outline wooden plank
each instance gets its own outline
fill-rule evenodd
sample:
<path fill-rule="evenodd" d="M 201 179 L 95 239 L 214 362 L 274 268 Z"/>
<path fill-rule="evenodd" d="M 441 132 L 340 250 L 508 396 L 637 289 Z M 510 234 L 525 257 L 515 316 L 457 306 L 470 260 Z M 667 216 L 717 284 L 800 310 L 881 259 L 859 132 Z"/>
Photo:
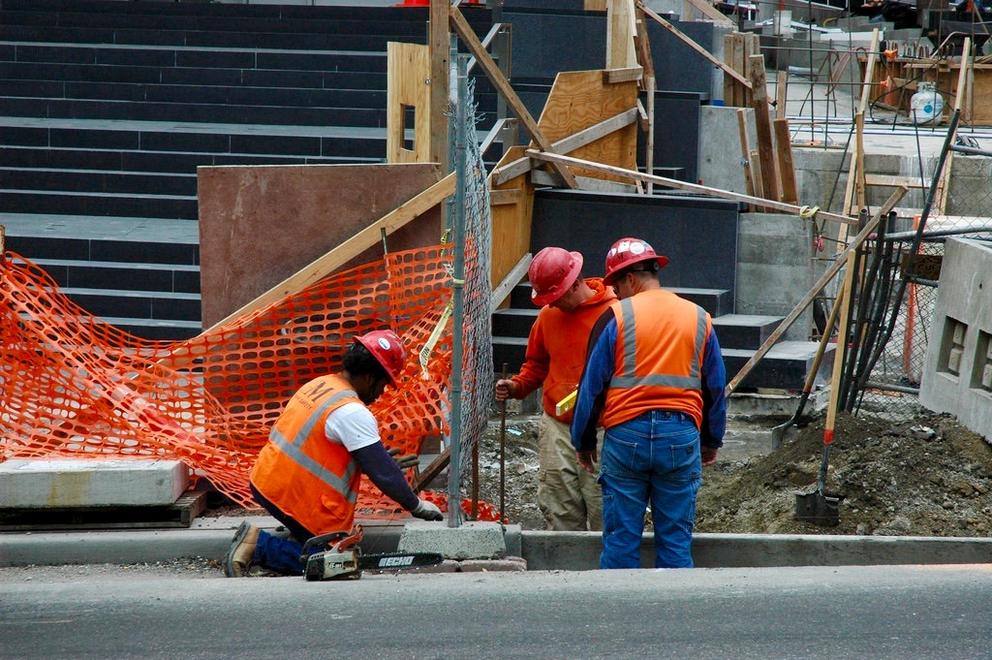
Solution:
<path fill-rule="evenodd" d="M 639 8 L 636 23 L 635 47 L 638 53 L 638 59 L 644 70 L 644 75 L 642 79 L 642 87 L 645 91 L 647 102 L 647 117 L 645 155 L 645 170 L 649 173 L 654 173 L 655 127 L 656 81 L 653 60 L 644 12 Z M 648 182 L 645 191 L 648 195 L 653 194 L 653 183 Z"/>
<path fill-rule="evenodd" d="M 431 136 L 430 89 L 428 82 L 430 77 L 430 56 L 428 47 L 422 45 L 393 42 L 387 42 L 387 163 L 432 162 Z M 414 140 L 413 149 L 405 149 L 405 110 L 409 107 L 414 108 Z"/>
<path fill-rule="evenodd" d="M 654 65 L 650 45 L 650 40 L 648 35 L 643 11 L 639 9 L 636 24 L 637 32 L 635 36 L 635 47 L 637 51 L 638 58 L 638 62 L 643 69 L 643 74 L 645 78 L 654 77 L 655 73 Z"/>
<path fill-rule="evenodd" d="M 741 151 L 741 159 L 744 164 L 744 172 L 746 188 L 748 195 L 757 196 L 757 189 L 754 183 L 753 174 L 753 169 L 751 161 L 751 150 L 749 140 L 749 136 L 747 128 L 746 113 L 745 109 L 741 108 L 736 111 L 738 123 L 739 136 Z"/>
<path fill-rule="evenodd" d="M 491 206 L 495 206 L 509 204 L 515 204 L 519 199 L 521 195 L 521 191 L 518 189 L 511 189 L 505 190 L 498 189 L 490 191 L 490 202 Z"/>
<path fill-rule="evenodd" d="M 749 163 L 751 167 L 751 173 L 756 197 L 762 197 L 764 188 L 763 180 L 764 176 L 760 160 L 760 155 L 757 149 L 752 149 L 749 153 Z M 759 210 L 768 211 L 768 208 L 764 207 Z"/>
<path fill-rule="evenodd" d="M 714 65 L 721 69 L 725 74 L 730 76 L 747 88 L 751 88 L 753 83 L 744 77 L 739 73 L 714 56 L 708 51 L 672 24 L 663 18 L 655 12 L 641 3 L 639 3 L 639 7 L 646 15 L 651 18 L 682 42 Z"/>
<path fill-rule="evenodd" d="M 753 55 L 749 58 L 752 101 L 751 105 L 755 110 L 757 141 L 762 175 L 763 195 L 766 199 L 778 200 L 778 187 L 775 178 L 775 162 L 766 85 L 766 81 L 763 55 Z"/>
<path fill-rule="evenodd" d="M 532 254 L 528 252 L 520 259 L 498 285 L 493 286 L 490 299 L 490 306 L 491 312 L 494 312 L 504 301 L 510 294 L 513 288 L 527 275 L 530 264 L 532 260 Z"/>
<path fill-rule="evenodd" d="M 607 69 L 603 70 L 604 82 L 611 84 L 630 81 L 638 81 L 642 79 L 643 75 L 643 68 L 639 66 L 621 69 Z"/>
<path fill-rule="evenodd" d="M 734 68 L 734 52 L 739 42 L 737 33 L 724 34 L 724 58 L 728 65 Z M 723 99 L 726 106 L 736 107 L 738 105 L 735 91 L 736 87 L 736 82 L 728 76 L 723 77 Z"/>
<path fill-rule="evenodd" d="M 887 216 L 908 190 L 900 187 L 892 194 L 879 211 L 856 236 L 780 324 L 775 329 L 741 369 L 728 383 L 725 390 L 727 396 L 733 393 L 740 384 L 788 329 L 813 301 L 820 292 L 836 275 L 845 264 L 849 255 L 853 254 L 874 232 L 882 218 Z"/>
<path fill-rule="evenodd" d="M 545 137 L 538 125 L 488 52 L 482 46 L 477 36 L 457 7 L 451 7 L 449 15 L 450 21 L 461 39 L 475 57 L 492 83 L 503 97 L 526 128 L 535 142 L 544 150 L 551 150 L 550 140 Z M 576 188 L 574 176 L 565 166 L 555 165 L 567 186 L 571 188 Z"/>
<path fill-rule="evenodd" d="M 607 0 L 607 26 L 606 69 L 619 69 L 637 66 L 637 58 L 634 46 L 634 38 L 636 34 L 634 0 Z"/>
<path fill-rule="evenodd" d="M 614 174 L 618 177 L 646 182 L 651 181 L 666 187 L 707 195 L 760 206 L 797 215 L 801 213 L 801 207 L 774 200 L 760 198 L 710 187 L 644 173 L 634 170 L 621 168 L 567 156 L 528 149 L 527 155 L 536 159 L 549 162 L 556 160 L 575 167 Z M 816 217 L 846 225 L 857 222 L 849 217 L 819 210 Z"/>
<path fill-rule="evenodd" d="M 357 255 L 380 241 L 383 229 L 389 235 L 452 195 L 455 190 L 455 174 L 451 173 L 433 185 L 382 217 L 307 266 L 216 323 L 201 334 L 207 333 L 269 304 L 299 291 L 328 275 Z"/>
<path fill-rule="evenodd" d="M 488 184 L 491 190 L 515 190 L 518 196 L 513 204 L 503 204 L 491 207 L 492 217 L 492 242 L 490 274 L 491 282 L 496 283 L 502 281 L 524 255 L 530 251 L 531 229 L 531 220 L 533 208 L 534 187 L 526 174 L 529 168 L 521 174 L 507 180 L 497 182 L 494 173 L 490 174 Z M 523 158 L 529 165 L 530 161 L 524 154 L 526 147 L 517 145 L 508 149 L 498 164 L 497 169 L 504 167 L 509 163 Z"/>
<path fill-rule="evenodd" d="M 907 176 L 872 174 L 866 174 L 864 178 L 865 185 L 871 186 L 888 187 L 895 187 L 904 186 L 911 189 L 924 189 L 928 186 L 918 178 Z"/>
<path fill-rule="evenodd" d="M 607 11 L 607 0 L 584 0 L 584 11 Z"/>
<path fill-rule="evenodd" d="M 946 209 L 950 178 L 955 152 L 950 150 L 946 156 L 946 161 L 935 191 L 933 207 L 937 214 L 943 214 Z M 962 56 L 957 79 L 957 91 L 953 108 L 956 111 L 961 109 L 963 100 L 966 95 L 963 91 L 966 85 L 971 53 L 971 37 L 965 37 L 962 49 Z M 951 143 L 955 140 L 952 136 Z"/>
<path fill-rule="evenodd" d="M 419 493 L 445 469 L 450 461 L 450 447 L 447 447 L 421 472 L 416 477 L 411 487 L 415 493 Z"/>
<path fill-rule="evenodd" d="M 428 108 L 430 121 L 430 160 L 439 164 L 442 172 L 448 172 L 448 115 L 447 111 L 449 100 L 449 56 L 450 44 L 448 14 L 449 8 L 449 0 L 431 0 L 429 12 L 429 30 L 428 41 L 430 65 L 429 70 L 429 104 Z"/>
<path fill-rule="evenodd" d="M 786 117 L 787 94 L 788 82 L 788 72 L 784 70 L 780 70 L 777 74 L 776 83 L 776 96 L 775 107 L 776 119 L 782 119 Z"/>
<path fill-rule="evenodd" d="M 604 84 L 601 70 L 561 72 L 556 77 L 539 121 L 540 130 L 552 142 L 550 151 L 555 151 L 554 141 L 565 138 L 635 107 L 638 95 L 637 83 L 632 81 L 614 84 Z M 637 126 L 629 125 L 609 133 L 601 138 L 573 151 L 572 155 L 579 158 L 635 169 L 637 145 Z M 612 177 L 589 171 L 575 171 L 574 174 L 608 179 Z"/>
<path fill-rule="evenodd" d="M 613 132 L 634 123 L 637 117 L 637 109 L 631 108 L 580 131 L 572 135 L 552 143 L 553 150 L 557 153 L 568 154 Z M 534 168 L 533 160 L 524 156 L 504 165 L 499 165 L 492 170 L 491 176 L 494 183 L 498 185 L 523 174 Z"/>
<path fill-rule="evenodd" d="M 855 118 L 856 124 L 856 141 L 855 186 L 855 196 L 856 207 L 849 210 L 849 214 L 856 214 L 862 209 L 866 207 L 866 200 L 864 180 L 865 173 L 864 164 L 864 114 L 858 113 Z"/>
<path fill-rule="evenodd" d="M 714 6 L 705 0 L 686 0 L 688 4 L 701 12 L 711 20 L 718 24 L 728 27 L 736 29 L 736 24 L 727 16 L 722 13 Z"/>
<path fill-rule="evenodd" d="M 845 188 L 845 194 L 842 209 L 845 214 L 855 214 L 860 210 L 860 206 L 855 206 L 857 187 L 859 162 L 863 167 L 863 119 L 868 105 L 879 47 L 880 32 L 876 27 L 873 32 L 861 89 L 861 96 L 855 116 L 855 130 L 858 134 L 855 140 L 855 151 L 852 155 L 848 170 L 848 176 Z M 847 230 L 842 228 L 838 236 L 837 248 L 839 251 L 846 242 L 847 236 Z M 862 169 L 860 176 L 865 175 Z M 859 144 L 862 149 L 859 151 Z"/>
<path fill-rule="evenodd" d="M 798 195 L 793 158 L 791 146 L 791 137 L 788 119 L 782 118 L 773 120 L 776 142 L 776 151 L 779 168 L 781 188 L 781 200 L 787 203 L 798 204 Z"/>

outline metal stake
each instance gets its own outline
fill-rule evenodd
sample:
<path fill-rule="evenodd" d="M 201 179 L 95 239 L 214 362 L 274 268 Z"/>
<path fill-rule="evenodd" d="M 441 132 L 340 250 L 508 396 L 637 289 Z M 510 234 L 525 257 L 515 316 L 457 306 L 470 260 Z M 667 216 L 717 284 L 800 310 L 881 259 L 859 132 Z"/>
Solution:
<path fill-rule="evenodd" d="M 505 447 L 506 425 L 506 413 L 507 405 L 506 398 L 500 402 L 500 447 L 499 454 L 500 466 L 499 470 L 500 478 L 499 496 L 500 508 L 500 522 L 502 523 L 505 518 Z M 502 366 L 502 373 L 501 378 L 506 380 L 508 372 L 508 365 L 505 361 Z"/>

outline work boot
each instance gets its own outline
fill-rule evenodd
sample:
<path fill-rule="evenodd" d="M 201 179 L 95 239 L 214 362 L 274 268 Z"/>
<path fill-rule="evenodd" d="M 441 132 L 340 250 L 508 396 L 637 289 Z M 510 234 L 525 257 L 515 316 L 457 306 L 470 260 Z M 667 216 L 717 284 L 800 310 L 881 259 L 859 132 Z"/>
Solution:
<path fill-rule="evenodd" d="M 226 577 L 245 577 L 251 567 L 260 529 L 250 524 L 246 521 L 239 526 L 225 560 L 224 568 Z"/>

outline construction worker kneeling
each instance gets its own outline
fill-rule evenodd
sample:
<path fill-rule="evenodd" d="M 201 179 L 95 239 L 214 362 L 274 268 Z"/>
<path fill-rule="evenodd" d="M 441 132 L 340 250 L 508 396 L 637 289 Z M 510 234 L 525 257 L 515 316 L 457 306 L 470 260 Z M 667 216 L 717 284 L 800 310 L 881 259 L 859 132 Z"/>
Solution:
<path fill-rule="evenodd" d="M 578 462 L 591 472 L 595 469 L 597 419 L 605 428 L 599 479 L 603 495 L 603 547 L 600 568 L 639 568 L 645 510 L 650 501 L 655 541 L 655 567 L 692 567 L 691 544 L 697 492 L 702 482 L 702 466 L 714 463 L 726 428 L 725 368 L 710 317 L 701 307 L 661 288 L 657 272 L 669 262 L 642 239 L 626 238 L 616 242 L 606 256 L 604 283 L 614 286 L 620 301 L 612 304 L 593 329 L 587 362 L 580 384 L 571 431 Z"/>
<path fill-rule="evenodd" d="M 376 422 L 367 406 L 381 396 L 387 384 L 395 385 L 407 356 L 399 338 L 390 330 L 377 330 L 358 337 L 344 356 L 342 372 L 313 379 L 296 392 L 270 431 L 268 443 L 261 449 L 250 478 L 250 490 L 258 503 L 285 526 L 291 536 L 273 534 L 245 523 L 240 526 L 224 563 L 227 577 L 245 576 L 254 564 L 286 575 L 303 575 L 303 542 L 312 537 L 352 529 L 361 476 L 365 473 L 381 491 L 417 517 L 427 520 L 442 520 L 442 512 L 433 504 L 421 499 L 411 490 L 399 466 L 381 443 Z"/>

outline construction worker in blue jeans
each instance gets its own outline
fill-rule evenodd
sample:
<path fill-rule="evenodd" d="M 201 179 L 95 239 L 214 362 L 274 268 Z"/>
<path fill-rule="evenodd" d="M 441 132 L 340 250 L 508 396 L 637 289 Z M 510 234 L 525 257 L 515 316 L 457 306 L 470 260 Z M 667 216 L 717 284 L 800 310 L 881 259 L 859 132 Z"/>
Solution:
<path fill-rule="evenodd" d="M 650 501 L 655 539 L 655 567 L 662 568 L 692 567 L 691 545 L 697 492 L 702 482 L 702 466 L 715 463 L 726 426 L 725 384 L 726 376 L 719 345 L 709 315 L 697 305 L 661 288 L 657 272 L 668 263 L 668 258 L 657 254 L 647 242 L 631 237 L 615 242 L 607 256 L 605 282 L 613 286 L 620 300 L 604 313 L 591 334 L 586 366 L 581 380 L 570 434 L 580 464 L 589 469 L 595 458 L 597 419 L 605 429 L 599 480 L 603 493 L 603 547 L 600 568 L 641 568 L 640 553 L 646 507 Z"/>

